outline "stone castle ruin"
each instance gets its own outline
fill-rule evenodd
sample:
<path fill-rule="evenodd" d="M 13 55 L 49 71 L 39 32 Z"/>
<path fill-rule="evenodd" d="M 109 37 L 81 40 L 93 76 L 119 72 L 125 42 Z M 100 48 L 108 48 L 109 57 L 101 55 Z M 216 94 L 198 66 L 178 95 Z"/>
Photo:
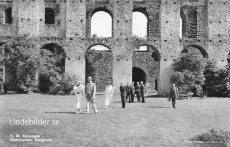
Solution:
<path fill-rule="evenodd" d="M 228 58 L 230 50 L 230 0 L 2 0 L 0 3 L 0 47 L 14 37 L 27 35 L 29 38 L 26 44 L 31 44 L 40 49 L 45 46 L 59 46 L 65 53 L 65 72 L 76 75 L 81 81 L 85 81 L 87 76 L 92 76 L 97 85 L 98 91 L 103 91 L 106 81 L 111 80 L 115 89 L 117 92 L 121 81 L 128 82 L 135 81 L 144 81 L 147 87 L 147 91 L 150 93 L 156 90 L 159 94 L 163 94 L 169 90 L 170 84 L 170 76 L 172 72 L 172 65 L 181 54 L 192 50 L 196 50 L 205 58 L 216 60 L 220 68 L 228 63 Z M 93 15 L 99 11 L 103 11 L 109 14 L 112 19 L 112 37 L 91 37 L 91 19 Z M 145 42 L 137 42 L 135 46 L 147 46 L 147 51 L 137 51 L 133 44 L 132 27 L 132 16 L 133 12 L 141 12 L 147 17 L 147 38 Z M 3 64 L 0 68 L 0 81 L 7 81 L 10 77 L 5 69 Z M 107 50 L 92 50 L 93 46 L 101 45 L 107 48 Z M 180 34 L 181 30 L 182 36 Z"/>

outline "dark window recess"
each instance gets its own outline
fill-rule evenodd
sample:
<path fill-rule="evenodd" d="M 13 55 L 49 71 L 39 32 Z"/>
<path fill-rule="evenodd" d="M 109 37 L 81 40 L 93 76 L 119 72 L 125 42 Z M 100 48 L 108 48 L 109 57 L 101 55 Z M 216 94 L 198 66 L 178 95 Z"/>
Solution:
<path fill-rule="evenodd" d="M 54 10 L 51 8 L 46 8 L 45 11 L 45 24 L 54 24 L 55 22 L 55 17 Z"/>
<path fill-rule="evenodd" d="M 181 53 L 188 53 L 188 49 L 183 49 Z"/>
<path fill-rule="evenodd" d="M 44 0 L 46 4 L 47 3 L 56 3 L 56 0 Z"/>
<path fill-rule="evenodd" d="M 189 2 L 198 2 L 198 0 L 189 0 Z"/>
<path fill-rule="evenodd" d="M 152 55 L 152 59 L 153 57 L 154 61 L 159 61 L 159 60 L 158 56 L 156 52 L 153 52 Z"/>
<path fill-rule="evenodd" d="M 12 19 L 13 21 L 12 16 L 12 8 L 7 8 L 5 11 L 5 23 L 10 24 L 12 24 Z"/>
<path fill-rule="evenodd" d="M 60 12 L 60 5 L 59 4 L 55 4 L 55 14 L 59 14 Z"/>

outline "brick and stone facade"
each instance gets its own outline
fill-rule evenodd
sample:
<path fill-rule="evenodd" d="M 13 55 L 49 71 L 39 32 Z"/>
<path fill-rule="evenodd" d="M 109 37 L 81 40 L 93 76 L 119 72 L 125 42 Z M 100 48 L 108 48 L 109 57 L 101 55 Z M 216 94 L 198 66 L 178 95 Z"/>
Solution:
<path fill-rule="evenodd" d="M 112 81 L 116 92 L 121 81 L 128 82 L 132 81 L 132 74 L 133 67 L 138 68 L 145 72 L 146 83 L 149 92 L 156 88 L 161 95 L 168 91 L 170 84 L 169 78 L 172 72 L 172 65 L 180 55 L 183 49 L 192 47 L 199 49 L 203 56 L 217 61 L 218 65 L 221 67 L 227 64 L 227 60 L 230 49 L 230 0 L 6 0 L 0 2 L 0 45 L 4 44 L 14 37 L 27 35 L 29 38 L 27 43 L 32 44 L 39 49 L 46 44 L 53 43 L 60 45 L 66 53 L 65 71 L 77 75 L 81 81 L 85 81 L 85 77 L 92 71 L 86 69 L 88 62 L 92 62 L 96 71 L 94 76 L 100 90 L 104 89 L 103 82 L 108 79 Z M 132 44 L 132 13 L 137 11 L 142 13 L 148 18 L 147 31 L 147 41 L 143 44 L 138 45 L 148 45 L 148 51 L 144 52 L 136 52 Z M 106 38 L 91 38 L 91 18 L 97 11 L 104 11 L 111 15 L 112 19 L 112 37 Z M 102 45 L 107 47 L 109 51 L 101 53 L 90 53 L 89 48 L 95 45 Z M 47 8 L 54 12 L 54 24 L 46 24 L 46 18 L 48 14 L 44 14 Z M 4 66 L 0 66 L 0 78 L 4 81 L 6 76 Z M 182 38 L 180 38 L 180 17 L 182 20 Z M 158 59 L 153 59 L 153 53 Z M 8 16 L 12 14 L 12 21 Z M 85 58 L 90 56 L 91 61 Z M 108 71 L 107 75 L 104 71 Z"/>

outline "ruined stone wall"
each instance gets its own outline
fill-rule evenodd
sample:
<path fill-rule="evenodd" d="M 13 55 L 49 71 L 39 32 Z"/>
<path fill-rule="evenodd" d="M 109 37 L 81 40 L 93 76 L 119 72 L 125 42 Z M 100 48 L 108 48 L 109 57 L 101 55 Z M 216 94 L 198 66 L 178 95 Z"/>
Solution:
<path fill-rule="evenodd" d="M 146 81 L 145 85 L 147 86 L 146 91 L 149 94 L 153 92 L 155 90 L 157 90 L 157 87 L 155 87 L 156 83 L 154 82 L 156 82 L 158 78 L 159 70 L 158 61 L 154 61 L 154 59 L 152 57 L 152 52 L 134 52 L 133 55 L 133 65 L 131 66 L 141 69 L 145 72 L 146 76 Z"/>
<path fill-rule="evenodd" d="M 221 68 L 227 64 L 227 58 L 230 51 L 230 2 L 226 0 L 158 0 L 148 1 L 126 0 L 59 0 L 55 3 L 47 4 L 42 0 L 15 0 L 11 3 L 0 2 L 0 42 L 5 42 L 15 36 L 19 36 L 28 35 L 29 39 L 28 44 L 33 44 L 38 48 L 48 43 L 57 43 L 66 51 L 66 67 L 64 71 L 77 75 L 81 81 L 85 81 L 85 76 L 86 62 L 85 55 L 87 51 L 91 46 L 100 44 L 106 46 L 111 49 L 112 55 L 111 62 L 113 66 L 112 75 L 115 91 L 118 91 L 120 81 L 128 82 L 132 82 L 132 66 L 140 66 L 148 75 L 146 81 L 151 82 L 157 77 L 159 84 L 159 91 L 161 94 L 167 92 L 170 86 L 169 80 L 172 70 L 172 65 L 177 57 L 180 55 L 182 50 L 189 46 L 197 48 L 210 59 L 217 60 Z M 142 53 L 138 55 L 134 53 L 135 47 L 133 46 L 132 29 L 132 13 L 134 9 L 139 10 L 143 10 L 148 19 L 148 37 L 145 44 L 153 46 L 159 54 L 159 70 L 155 69 L 155 63 L 150 59 L 151 53 Z M 113 17 L 113 36 L 109 38 L 90 38 L 90 19 L 94 13 L 100 10 L 108 12 Z M 191 37 L 184 35 L 182 39 L 179 36 L 180 16 L 186 14 L 181 14 L 184 9 L 190 11 L 192 9 L 195 15 L 189 15 L 183 18 L 189 22 L 192 17 L 193 25 L 186 23 L 187 27 L 184 30 L 185 34 L 196 34 Z M 45 24 L 45 7 L 52 7 L 55 11 L 55 24 L 49 25 Z M 12 14 L 13 20 L 12 24 L 4 24 L 4 8 L 12 6 Z M 99 67 L 104 64 L 99 63 Z"/>
<path fill-rule="evenodd" d="M 209 56 L 217 61 L 220 67 L 222 67 L 227 64 L 227 57 L 230 51 L 230 42 L 229 44 L 230 36 L 230 3 L 229 1 L 221 0 L 219 1 L 217 0 L 207 1 L 207 7 L 208 7 L 207 11 L 208 19 L 207 25 L 208 31 L 208 38 L 207 43 L 208 41 L 208 46 L 207 48 Z"/>

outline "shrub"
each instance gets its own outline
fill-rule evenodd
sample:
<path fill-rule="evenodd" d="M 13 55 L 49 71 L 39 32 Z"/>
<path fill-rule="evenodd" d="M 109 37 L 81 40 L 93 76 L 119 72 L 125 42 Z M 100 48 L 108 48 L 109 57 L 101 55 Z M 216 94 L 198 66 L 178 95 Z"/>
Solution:
<path fill-rule="evenodd" d="M 41 55 L 40 65 L 39 72 L 39 86 L 40 92 L 47 94 L 70 94 L 71 91 L 75 82 L 78 80 L 76 76 L 71 76 L 73 75 L 66 74 L 64 70 L 65 64 L 63 61 L 65 58 L 64 52 L 61 52 L 59 48 L 56 46 L 54 46 L 54 51 L 52 52 L 49 50 L 45 49 L 41 49 L 40 55 Z"/>
<path fill-rule="evenodd" d="M 204 87 L 208 94 L 208 96 L 213 96 L 218 97 L 216 96 L 222 97 L 227 96 L 228 92 L 228 90 L 226 86 L 226 84 L 229 78 L 229 72 L 227 68 L 221 69 L 218 68 L 215 61 L 208 61 L 207 66 L 206 66 L 204 74 L 206 78 Z"/>
<path fill-rule="evenodd" d="M 178 85 L 182 91 L 194 91 L 195 93 L 195 94 L 199 95 L 199 93 L 202 93 L 202 85 L 204 85 L 205 79 L 205 78 L 203 74 L 205 69 L 206 63 L 206 59 L 199 55 L 194 55 L 189 53 L 182 56 L 173 64 L 173 68 L 174 72 L 172 75 L 170 80 Z"/>
<path fill-rule="evenodd" d="M 200 141 L 206 144 L 210 147 L 219 147 L 217 146 L 223 147 L 227 147 L 230 142 L 230 133 L 228 132 L 226 132 L 220 129 L 216 129 L 215 128 L 211 129 L 207 132 L 192 139 L 194 141 Z"/>
<path fill-rule="evenodd" d="M 49 88 L 50 89 L 49 94 L 70 94 L 72 90 L 74 85 L 78 80 L 79 79 L 75 76 L 74 76 L 67 74 L 63 74 L 59 76 L 62 78 L 59 78 L 51 77 L 50 80 L 52 83 Z"/>

